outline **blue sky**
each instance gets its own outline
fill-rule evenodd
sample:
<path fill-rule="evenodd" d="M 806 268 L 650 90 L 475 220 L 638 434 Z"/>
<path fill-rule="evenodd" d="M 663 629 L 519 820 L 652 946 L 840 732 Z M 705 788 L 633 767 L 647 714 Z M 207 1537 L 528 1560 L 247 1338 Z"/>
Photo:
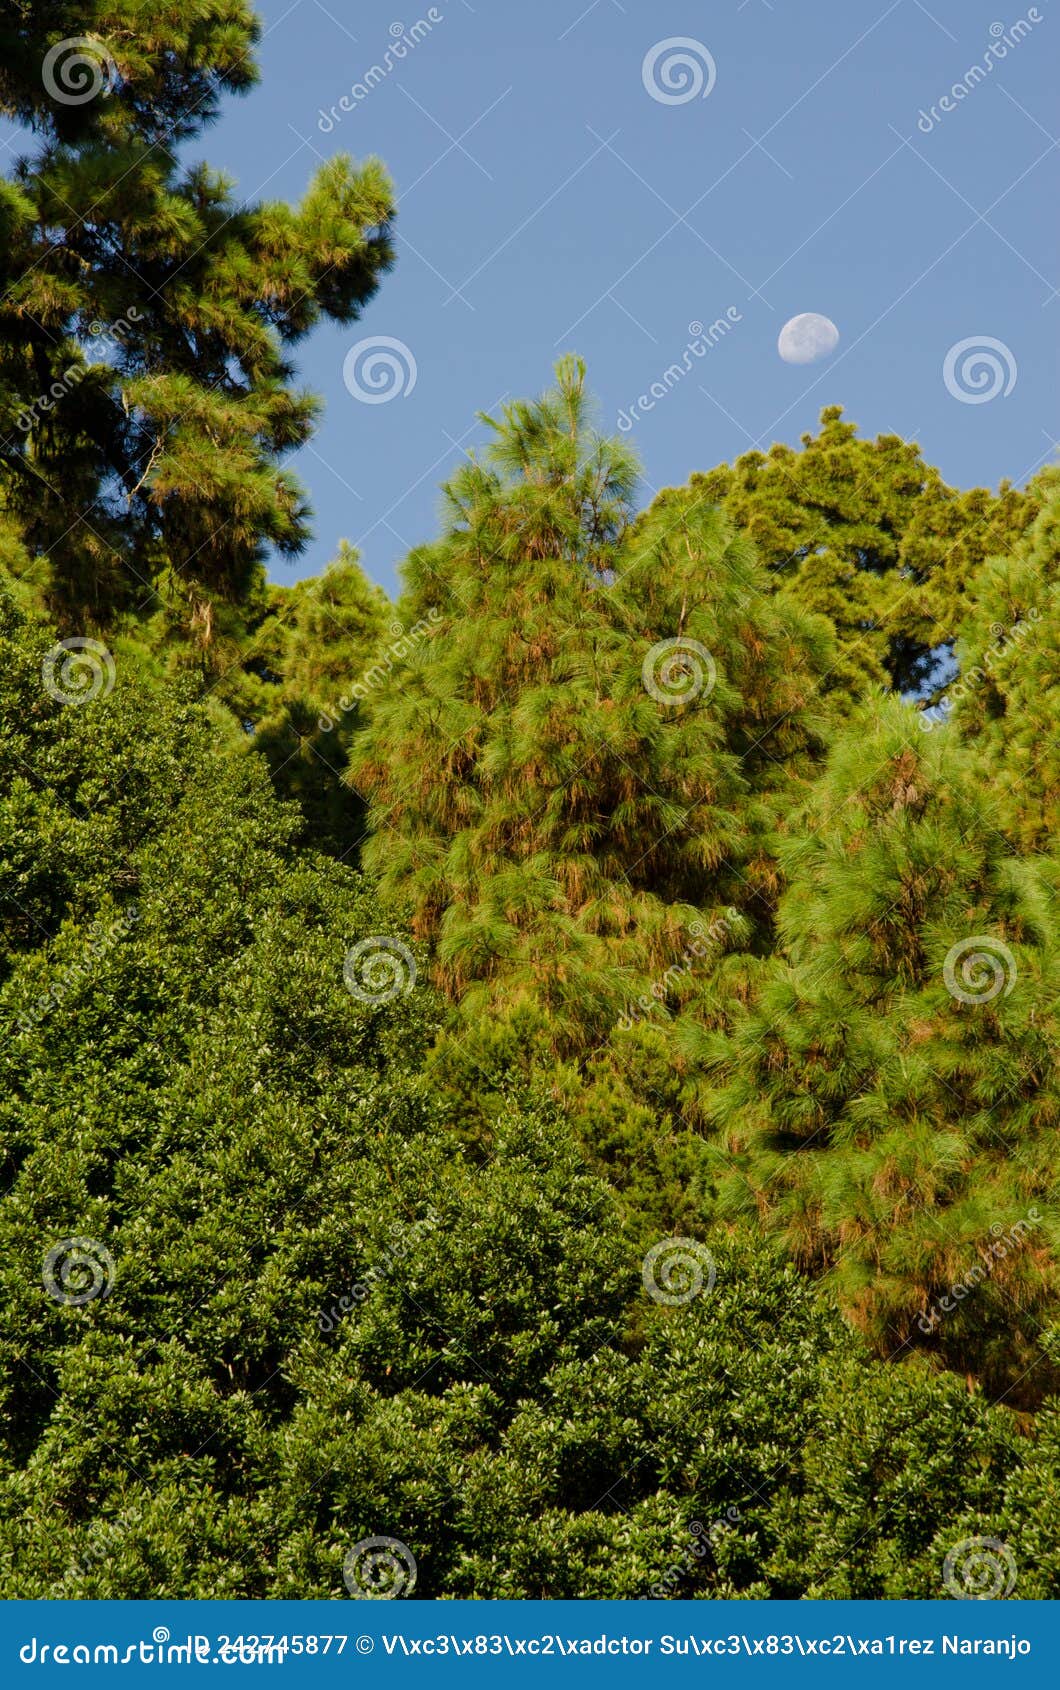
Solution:
<path fill-rule="evenodd" d="M 339 151 L 382 156 L 398 184 L 397 265 L 354 328 L 320 330 L 297 350 L 301 378 L 326 398 L 326 417 L 312 446 L 295 460 L 316 508 L 317 541 L 300 561 L 276 566 L 278 581 L 318 571 L 343 535 L 359 546 L 367 572 L 392 590 L 400 557 L 436 531 L 439 481 L 484 434 L 475 411 L 543 388 L 559 352 L 581 352 L 607 428 L 685 354 L 691 327 L 729 316 L 729 331 L 629 430 L 644 460 L 645 494 L 775 438 L 795 442 L 827 403 L 842 403 L 864 431 L 912 434 L 954 484 L 1022 480 L 1054 455 L 1058 170 L 1054 76 L 1060 50 L 1060 5 L 1001 7 L 993 0 L 718 0 L 714 5 L 628 0 L 440 1 L 261 0 L 263 82 L 189 151 L 234 174 L 243 197 L 298 197 L 317 159 Z M 404 392 L 368 405 L 346 390 L 343 360 L 356 341 L 397 340 Z M 1002 389 L 985 403 L 956 398 L 943 377 L 951 347 L 993 340 Z M 777 356 L 777 333 L 799 312 L 822 312 L 840 328 L 839 349 L 820 363 L 793 366 Z M 707 97 L 660 101 L 644 58 L 669 38 L 684 38 Z M 337 104 L 417 21 L 431 26 L 345 114 Z"/>

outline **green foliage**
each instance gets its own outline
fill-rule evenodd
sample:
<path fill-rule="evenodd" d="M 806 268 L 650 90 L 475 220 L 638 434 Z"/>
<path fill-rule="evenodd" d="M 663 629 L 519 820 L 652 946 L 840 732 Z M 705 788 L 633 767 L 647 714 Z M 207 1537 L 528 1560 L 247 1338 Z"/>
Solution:
<path fill-rule="evenodd" d="M 118 143 L 135 137 L 152 141 L 193 135 L 217 115 L 221 94 L 244 92 L 258 80 L 253 50 L 260 36 L 260 21 L 242 0 L 59 0 L 8 0 L 0 26 L 0 105 L 21 122 L 43 130 L 63 142 L 75 142 L 90 134 Z M 105 91 L 105 99 L 58 101 L 42 77 L 42 63 L 50 49 L 70 40 L 83 42 L 81 65 L 62 57 L 52 79 L 65 94 L 83 95 L 94 83 L 92 60 Z"/>
<path fill-rule="evenodd" d="M 208 650 L 183 648 L 156 628 L 147 630 L 150 644 L 196 674 L 212 699 L 225 705 L 269 764 L 278 793 L 299 803 L 316 848 L 341 856 L 352 852 L 365 830 L 365 803 L 345 779 L 351 741 L 363 723 L 363 703 L 371 686 L 388 676 L 403 633 L 384 592 L 365 578 L 355 550 L 343 541 L 337 556 L 320 577 L 309 577 L 289 588 L 274 586 L 241 606 L 228 633 L 216 633 Z"/>
<path fill-rule="evenodd" d="M 722 1205 L 730 1213 L 750 1213 L 780 1229 L 798 1260 L 827 1275 L 841 1305 L 887 1354 L 923 1343 L 1001 1383 L 1014 1383 L 1040 1358 L 1035 1347 L 1044 1311 L 1055 1306 L 1057 1218 L 1053 1189 L 1060 1107 L 1055 1071 L 1058 988 L 1055 877 L 1015 858 L 980 803 L 975 767 L 959 746 L 918 731 L 916 712 L 896 700 L 872 701 L 839 744 L 784 856 L 790 883 L 780 905 L 780 954 L 752 965 L 749 993 L 728 993 L 735 1007 L 722 1031 L 688 1012 L 684 1048 L 707 1076 L 703 1105 L 726 1149 Z M 1040 1365 L 1028 1388 L 1038 1394 L 1051 1375 Z M 727 995 L 724 970 L 712 995 Z"/>
<path fill-rule="evenodd" d="M 942 1574 L 948 1552 L 974 1536 L 995 1535 L 1010 1549 L 1019 1572 L 1016 1594 L 1023 1598 L 1039 1577 L 1026 1535 L 1031 1517 L 1013 1510 L 999 1532 L 996 1510 L 1007 1484 L 1048 1483 L 1056 1462 L 1048 1445 L 1027 1450 L 1026 1470 L 1020 1465 L 1020 1441 L 1011 1428 L 954 1378 L 933 1378 L 918 1368 L 889 1366 L 867 1371 L 852 1358 L 831 1370 L 808 1434 L 801 1484 L 775 1494 L 769 1512 L 772 1541 L 761 1593 L 836 1599 L 921 1598 L 948 1594 Z"/>
<path fill-rule="evenodd" d="M 283 460 L 310 436 L 318 401 L 295 387 L 294 349 L 319 321 L 352 322 L 391 262 L 392 187 L 379 161 L 329 160 L 298 205 L 237 203 L 227 178 L 176 153 L 256 78 L 257 19 L 242 0 L 11 0 L 0 19 L 0 104 L 36 147 L 0 184 L 0 1157 L 0 1593 L 9 1597 L 343 1597 L 345 1557 L 366 1537 L 396 1536 L 418 1563 L 417 1596 L 433 1597 L 936 1597 L 950 1551 L 983 1534 L 1007 1546 L 1021 1597 L 1060 1595 L 1058 1348 L 1057 823 L 1057 482 L 959 492 L 894 435 L 864 441 L 834 406 L 800 448 L 750 453 L 636 509 L 638 468 L 626 445 L 595 432 L 580 361 L 562 359 L 553 391 L 487 418 L 493 441 L 446 485 L 441 536 L 412 552 L 393 608 L 345 543 L 322 576 L 285 589 L 266 582 L 266 554 L 297 555 L 308 536 L 309 505 Z M 695 1258 L 707 1281 L 667 1300 L 649 1268 L 659 1254 Z M 939 698 L 940 664 L 957 632 L 958 677 Z M 884 689 L 936 697 L 920 715 Z M 63 85 L 89 77 L 96 97 L 70 102 Z"/>
<path fill-rule="evenodd" d="M 485 463 L 470 462 L 447 487 L 444 537 L 409 556 L 404 619 L 433 623 L 396 685 L 370 704 L 370 720 L 352 761 L 352 778 L 376 803 L 377 830 L 366 854 L 385 891 L 411 903 L 416 932 L 436 943 L 436 976 L 473 1021 L 532 1000 L 550 1021 L 554 1052 L 607 1032 L 624 1006 L 680 953 L 690 919 L 735 903 L 764 920 L 776 883 L 764 842 L 781 792 L 813 771 L 821 727 L 808 701 L 826 644 L 822 626 L 766 594 L 754 557 L 718 512 L 689 498 L 634 523 L 635 467 L 624 444 L 597 436 L 590 427 L 581 364 L 560 364 L 556 390 L 538 402 L 507 407 Z"/>
<path fill-rule="evenodd" d="M 979 754 L 989 785 L 988 803 L 1002 828 L 1024 852 L 1053 852 L 1060 806 L 1060 767 L 1055 730 L 1060 688 L 1054 659 L 1060 633 L 1060 492 L 1054 472 L 1039 481 L 1040 511 L 1034 524 L 1013 555 L 988 561 L 976 578 L 974 600 L 957 642 L 960 676 L 943 700 L 960 732 Z"/>
<path fill-rule="evenodd" d="M 934 675 L 933 649 L 953 639 L 967 583 L 981 561 L 1013 540 L 1034 516 L 1035 501 L 1004 482 L 996 496 L 981 488 L 959 493 L 945 484 L 939 472 L 924 462 L 918 445 L 890 434 L 862 440 L 837 405 L 822 410 L 818 435 L 803 435 L 801 451 L 776 443 L 765 453 L 754 451 L 689 481 L 695 497 L 719 503 L 739 529 L 753 541 L 765 566 L 801 605 L 829 618 L 837 633 L 837 653 L 825 687 L 841 701 L 860 698 L 874 685 L 890 685 L 905 693 L 923 688 Z M 674 495 L 659 495 L 664 506 Z"/>
<path fill-rule="evenodd" d="M 0 1123 L 7 1194 L 1 1212 L 0 1590 L 18 1597 L 344 1596 L 343 1562 L 359 1541 L 385 1532 L 409 1547 L 423 1597 L 938 1595 L 943 1557 L 957 1536 L 1001 1529 L 1019 1556 L 1035 1548 L 1034 1591 L 1057 1593 L 1056 1515 L 1035 1510 L 1056 1487 L 1056 1438 L 1020 1441 L 1008 1415 L 950 1381 L 874 1363 L 808 1282 L 761 1246 L 715 1234 L 713 1283 L 675 1308 L 653 1300 L 605 1184 L 589 1173 L 556 1113 L 502 1107 L 470 1148 L 452 1134 L 425 1058 L 439 1010 L 422 983 L 375 1006 L 345 989 L 342 962 L 350 946 L 387 930 L 361 877 L 304 850 L 293 806 L 279 805 L 260 757 L 236 754 L 202 707 L 121 670 L 110 695 L 61 705 L 40 681 L 48 640 L 5 609 L 0 648 L 0 744 L 6 763 L 0 826 L 6 877 L 0 1003 Z M 78 1300 L 85 1279 L 46 1278 L 49 1252 L 80 1238 L 98 1266 L 104 1294 Z"/>
<path fill-rule="evenodd" d="M 321 166 L 300 205 L 238 203 L 228 180 L 202 162 L 182 171 L 173 146 L 200 132 L 225 92 L 242 92 L 257 78 L 252 52 L 260 27 L 242 0 L 195 0 L 192 5 L 99 0 L 87 10 L 56 3 L 19 5 L 0 83 L 0 109 L 36 127 L 43 141 L 0 188 L 0 283 L 0 500 L 19 522 L 36 565 L 38 590 L 66 629 L 77 633 L 162 604 L 188 635 L 209 646 L 221 607 L 254 592 L 267 550 L 295 557 L 308 539 L 307 498 L 281 460 L 311 434 L 318 401 L 294 388 L 290 351 L 322 317 L 344 324 L 355 319 L 391 261 L 392 187 L 381 164 L 336 156 Z M 70 37 L 84 40 L 81 70 L 61 59 L 44 74 L 47 52 Z M 76 88 L 98 83 L 97 98 L 70 104 L 64 73 Z"/>

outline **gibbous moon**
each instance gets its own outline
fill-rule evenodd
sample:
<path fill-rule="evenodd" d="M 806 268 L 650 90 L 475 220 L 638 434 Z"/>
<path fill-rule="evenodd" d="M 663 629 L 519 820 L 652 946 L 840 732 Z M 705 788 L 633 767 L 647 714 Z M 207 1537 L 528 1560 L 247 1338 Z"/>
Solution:
<path fill-rule="evenodd" d="M 782 329 L 778 338 L 778 351 L 784 361 L 795 364 L 808 364 L 826 356 L 833 352 L 838 344 L 840 336 L 835 324 L 828 317 L 815 313 L 802 313 L 789 320 Z"/>

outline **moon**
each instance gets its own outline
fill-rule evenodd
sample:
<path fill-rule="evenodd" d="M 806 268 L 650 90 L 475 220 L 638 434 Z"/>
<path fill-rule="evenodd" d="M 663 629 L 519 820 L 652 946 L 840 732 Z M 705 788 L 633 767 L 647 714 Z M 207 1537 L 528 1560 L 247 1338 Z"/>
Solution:
<path fill-rule="evenodd" d="M 789 320 L 783 327 L 778 338 L 778 352 L 784 361 L 794 364 L 808 364 L 831 354 L 838 344 L 840 336 L 837 327 L 828 317 L 815 313 L 802 313 Z"/>

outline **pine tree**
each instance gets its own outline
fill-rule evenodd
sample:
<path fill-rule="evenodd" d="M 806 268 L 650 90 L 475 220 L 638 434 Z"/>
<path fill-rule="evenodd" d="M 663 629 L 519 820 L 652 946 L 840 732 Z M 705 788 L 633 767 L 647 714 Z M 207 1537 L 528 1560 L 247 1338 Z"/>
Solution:
<path fill-rule="evenodd" d="M 238 664 L 227 672 L 218 690 L 252 734 L 253 747 L 266 758 L 279 794 L 298 801 L 317 849 L 343 856 L 364 830 L 365 805 L 345 778 L 351 744 L 363 722 L 364 707 L 379 664 L 388 675 L 404 634 L 382 589 L 370 582 L 360 568 L 356 550 L 343 541 L 337 556 L 320 577 L 309 577 L 290 588 L 272 586 L 261 625 L 251 625 L 238 653 Z"/>
<path fill-rule="evenodd" d="M 1053 1172 L 1060 1143 L 1060 1091 L 1055 1070 L 1058 1012 L 1056 876 L 1014 857 L 983 800 L 982 770 L 948 736 L 921 733 L 914 710 L 896 700 L 873 701 L 839 744 L 784 858 L 790 882 L 779 909 L 780 954 L 772 959 L 726 963 L 711 990 L 712 1014 L 691 1011 L 683 1032 L 686 1054 L 705 1073 L 705 1112 L 717 1127 L 723 1211 L 756 1218 L 779 1231 L 802 1266 L 826 1277 L 843 1307 L 887 1354 L 925 1345 L 949 1361 L 1009 1385 L 1036 1362 L 1038 1331 L 1056 1310 L 1058 1221 Z M 1050 1375 L 1041 1368 L 1024 1389 L 1040 1391 Z"/>
<path fill-rule="evenodd" d="M 369 724 L 353 755 L 352 779 L 371 798 L 373 834 L 365 850 L 387 893 L 410 905 L 416 930 L 434 946 L 437 978 L 471 1020 L 531 1004 L 549 1018 L 552 1049 L 575 1049 L 612 1026 L 624 1003 L 682 954 L 690 921 L 735 905 L 763 919 L 776 889 L 775 866 L 764 846 L 779 789 L 810 774 L 820 743 L 812 697 L 814 673 L 826 664 L 824 626 L 768 594 L 753 554 L 718 511 L 685 495 L 634 521 L 635 466 L 625 445 L 592 432 L 581 364 L 568 358 L 558 366 L 556 389 L 537 402 L 506 406 L 485 461 L 467 463 L 447 486 L 443 538 L 410 554 L 402 620 L 432 627 L 397 682 L 371 702 Z"/>
<path fill-rule="evenodd" d="M 1034 514 L 1034 499 L 1003 483 L 996 496 L 981 488 L 959 493 L 945 484 L 938 471 L 924 462 L 918 445 L 891 434 L 864 440 L 836 405 L 821 412 L 819 434 L 803 436 L 801 451 L 776 443 L 766 453 L 752 451 L 705 474 L 695 473 L 688 484 L 697 496 L 719 501 L 737 526 L 755 542 L 764 564 L 806 608 L 829 617 L 838 636 L 838 656 L 824 685 L 842 701 L 860 698 L 873 686 L 890 685 L 905 693 L 920 690 L 931 681 L 936 665 L 935 649 L 953 640 L 964 587 L 977 566 L 1023 528 Z"/>
<path fill-rule="evenodd" d="M 48 128 L 61 142 L 76 142 L 93 133 L 118 142 L 134 137 L 151 141 L 192 137 L 217 116 L 222 94 L 244 92 L 259 79 L 253 51 L 260 37 L 260 20 L 243 0 L 46 0 L 7 0 L 0 21 L 0 104 L 25 125 Z"/>
<path fill-rule="evenodd" d="M 380 163 L 337 156 L 320 167 L 300 205 L 239 202 L 228 179 L 201 163 L 182 170 L 175 149 L 215 116 L 222 93 L 244 91 L 257 78 L 252 53 L 259 25 L 242 0 L 202 0 L 161 6 L 141 0 L 98 0 L 86 9 L 60 4 L 22 4 L 9 31 L 17 37 L 0 82 L 0 108 L 33 127 L 41 137 L 37 152 L 21 161 L 0 195 L 0 231 L 5 236 L 0 311 L 0 498 L 21 523 L 46 603 L 76 633 L 125 611 L 154 613 L 160 599 L 207 645 L 224 604 L 258 590 L 266 551 L 294 557 L 306 543 L 309 511 L 304 492 L 281 460 L 310 436 L 318 401 L 294 387 L 290 351 L 320 318 L 352 322 L 391 261 L 392 188 Z M 79 63 L 58 51 L 70 36 L 80 40 Z"/>
<path fill-rule="evenodd" d="M 989 786 L 989 799 L 1001 826 L 1025 853 L 1055 853 L 1060 809 L 1060 755 L 1055 738 L 1060 689 L 1055 655 L 1060 641 L 1060 482 L 1053 471 L 1040 480 L 1041 509 L 1031 530 L 1009 556 L 990 560 L 976 577 L 968 614 L 957 643 L 958 677 L 925 718 L 925 728 L 936 728 L 948 719 L 981 756 Z"/>
<path fill-rule="evenodd" d="M 83 687 L 55 664 L 54 631 L 33 627 L 0 597 L 0 1131 L 7 1185 L 0 1224 L 0 1589 L 11 1598 L 347 1598 L 359 1542 L 385 1532 L 406 1546 L 421 1598 L 942 1597 L 944 1557 L 961 1538 L 998 1535 L 1019 1553 L 1019 1595 L 1055 1597 L 1060 1576 L 1056 1405 L 1023 1433 L 1008 1411 L 923 1366 L 883 1367 L 768 1242 L 693 1232 L 692 1241 L 654 1236 L 651 1261 L 621 1233 L 611 1192 L 589 1173 L 558 1111 L 501 1110 L 486 1154 L 465 1155 L 423 1058 L 441 1011 L 411 944 L 379 996 L 343 966 L 348 948 L 396 933 L 363 877 L 305 848 L 294 807 L 278 803 L 260 757 L 234 755 L 209 709 L 121 663 Z M 19 561 L 0 524 L 0 563 Z"/>

